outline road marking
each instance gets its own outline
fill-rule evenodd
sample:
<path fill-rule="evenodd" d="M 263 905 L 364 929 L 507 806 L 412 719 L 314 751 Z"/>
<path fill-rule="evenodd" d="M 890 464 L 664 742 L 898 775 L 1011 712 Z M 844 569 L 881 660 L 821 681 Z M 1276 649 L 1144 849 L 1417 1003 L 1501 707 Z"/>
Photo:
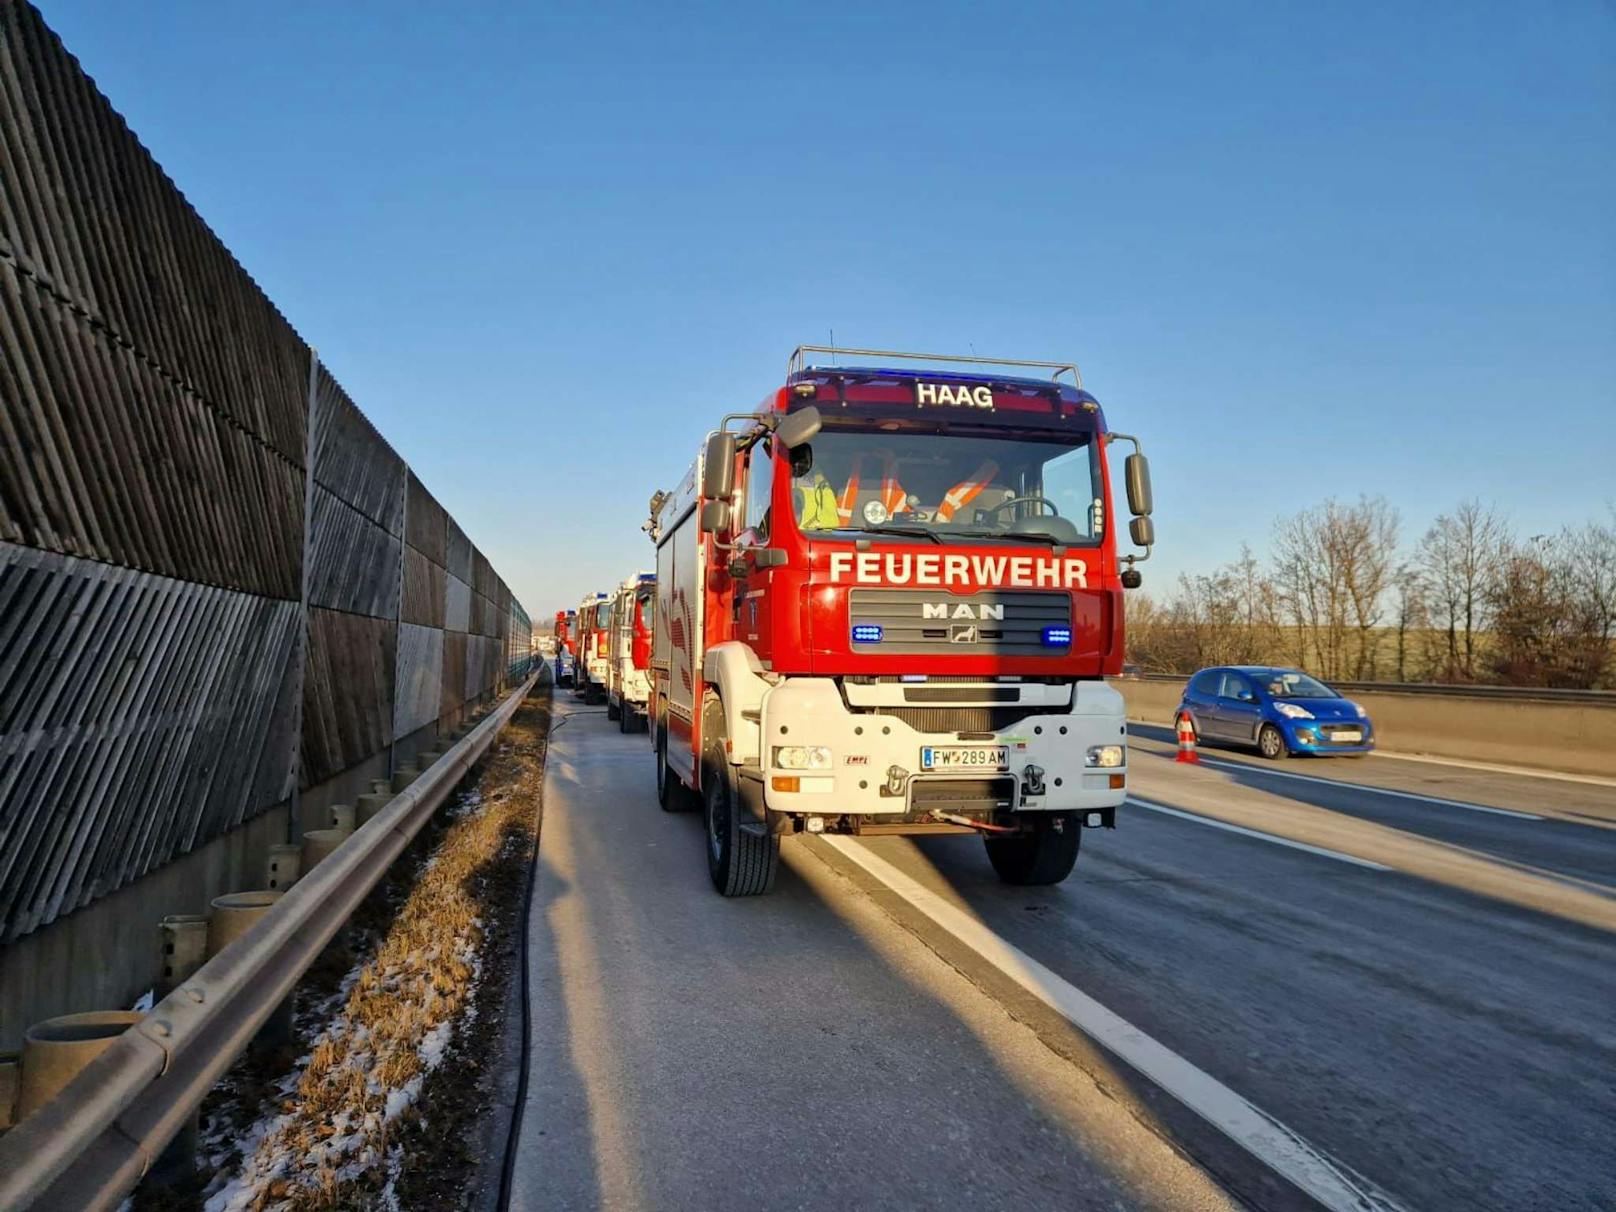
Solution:
<path fill-rule="evenodd" d="M 1270 769 L 1251 762 L 1240 762 L 1203 756 L 1200 763 L 1222 769 L 1249 771 L 1264 777 L 1295 780 L 1321 784 L 1337 788 L 1347 788 L 1382 795 L 1528 821 L 1542 821 L 1544 817 L 1536 814 L 1386 788 L 1378 786 Z"/>
<path fill-rule="evenodd" d="M 1607 787 L 1616 787 L 1616 778 L 1546 770 L 1515 765 L 1479 762 L 1421 754 L 1381 750 L 1377 749 L 1372 757 L 1433 764 L 1531 778 L 1552 780 Z"/>
<path fill-rule="evenodd" d="M 1389 871 L 1393 868 L 1380 863 L 1302 842 L 1144 800 L 1130 796 L 1127 802 L 1135 806 L 1279 845 L 1377 871 Z"/>
<path fill-rule="evenodd" d="M 937 925 L 1132 1067 L 1174 1096 L 1261 1161 L 1334 1212 L 1394 1212 L 1399 1207 L 1383 1193 L 1232 1090 L 1105 1007 L 969 915 L 928 890 L 849 836 L 824 836 L 823 842 L 847 857 Z"/>

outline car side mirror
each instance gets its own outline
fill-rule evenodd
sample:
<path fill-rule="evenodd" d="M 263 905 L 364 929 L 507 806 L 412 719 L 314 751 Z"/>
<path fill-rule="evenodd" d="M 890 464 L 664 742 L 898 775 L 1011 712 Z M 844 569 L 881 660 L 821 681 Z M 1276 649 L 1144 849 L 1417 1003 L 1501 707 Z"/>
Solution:
<path fill-rule="evenodd" d="M 811 441 L 818 433 L 822 427 L 822 416 L 817 407 L 812 405 L 788 414 L 779 421 L 774 430 L 775 436 L 787 451 L 794 449 Z"/>
<path fill-rule="evenodd" d="M 720 431 L 710 435 L 705 448 L 702 485 L 702 495 L 711 502 L 720 498 L 728 498 L 733 494 L 735 485 L 735 463 L 737 448 L 735 435 Z"/>

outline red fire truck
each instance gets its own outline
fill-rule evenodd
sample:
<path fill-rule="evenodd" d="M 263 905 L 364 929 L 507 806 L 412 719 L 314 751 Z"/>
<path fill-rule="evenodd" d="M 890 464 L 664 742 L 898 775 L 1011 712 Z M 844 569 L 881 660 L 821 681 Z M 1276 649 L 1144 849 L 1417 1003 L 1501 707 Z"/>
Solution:
<path fill-rule="evenodd" d="M 610 637 L 606 687 L 608 719 L 617 719 L 621 733 L 635 731 L 644 719 L 649 692 L 648 670 L 651 643 L 650 618 L 653 611 L 655 576 L 651 573 L 641 573 L 622 582 L 613 596 L 609 624 Z"/>
<path fill-rule="evenodd" d="M 1103 679 L 1122 668 L 1124 588 L 1135 587 L 1154 539 L 1148 466 L 1135 438 L 1110 431 L 1073 365 L 802 346 L 792 356 L 786 382 L 753 412 L 726 415 L 675 491 L 653 496 L 648 528 L 658 551 L 650 713 L 659 797 L 665 810 L 703 807 L 710 875 L 723 895 L 756 894 L 772 886 L 782 834 L 978 832 L 1001 879 L 1018 884 L 1058 883 L 1073 869 L 1084 827 L 1112 827 L 1128 781 L 1123 701 Z M 1133 541 L 1145 553 L 1118 557 L 1107 450 L 1114 441 L 1132 444 L 1124 466 Z M 816 353 L 876 359 L 870 366 L 810 366 Z M 888 366 L 907 361 L 973 364 L 970 373 Z M 1047 379 L 977 369 L 1054 372 Z"/>
<path fill-rule="evenodd" d="M 574 635 L 576 616 L 574 611 L 561 610 L 555 613 L 553 637 L 556 686 L 572 686 L 576 656 Z"/>
<path fill-rule="evenodd" d="M 576 611 L 577 641 L 573 691 L 587 702 L 604 701 L 607 667 L 609 620 L 612 599 L 604 591 L 585 595 Z"/>

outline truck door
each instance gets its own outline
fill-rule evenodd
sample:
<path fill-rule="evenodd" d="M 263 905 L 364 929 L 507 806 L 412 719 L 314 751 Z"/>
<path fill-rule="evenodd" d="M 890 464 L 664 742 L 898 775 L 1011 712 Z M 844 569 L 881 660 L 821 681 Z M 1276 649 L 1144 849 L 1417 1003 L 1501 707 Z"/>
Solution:
<path fill-rule="evenodd" d="M 766 659 L 771 648 L 771 611 L 767 593 L 771 570 L 757 567 L 754 557 L 756 551 L 767 547 L 770 541 L 771 505 L 774 477 L 774 464 L 771 439 L 765 438 L 750 449 L 745 470 L 743 529 L 738 541 L 741 574 L 736 583 L 733 607 L 735 636 Z"/>

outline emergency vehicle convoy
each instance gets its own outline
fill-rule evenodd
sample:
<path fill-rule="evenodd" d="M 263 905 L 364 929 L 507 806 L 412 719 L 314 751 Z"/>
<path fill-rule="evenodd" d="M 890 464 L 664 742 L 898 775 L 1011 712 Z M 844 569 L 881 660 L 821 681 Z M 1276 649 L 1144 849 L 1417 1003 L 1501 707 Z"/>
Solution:
<path fill-rule="evenodd" d="M 619 721 L 620 732 L 627 733 L 638 728 L 645 715 L 649 692 L 648 672 L 651 642 L 650 623 L 654 597 L 654 573 L 641 573 L 622 582 L 612 598 L 609 623 L 609 653 L 606 681 L 607 717 Z"/>
<path fill-rule="evenodd" d="M 563 610 L 555 613 L 553 638 L 555 669 L 555 684 L 559 686 L 573 686 L 575 651 L 576 612 Z"/>
<path fill-rule="evenodd" d="M 601 701 L 605 698 L 607 664 L 609 615 L 611 607 L 611 597 L 602 591 L 584 596 L 576 612 L 577 644 L 573 688 L 575 693 L 586 701 Z"/>
<path fill-rule="evenodd" d="M 782 833 L 980 833 L 999 877 L 1016 885 L 1058 883 L 1074 868 L 1084 827 L 1110 827 L 1127 791 L 1123 698 L 1102 679 L 1120 672 L 1123 655 L 1123 589 L 1137 586 L 1154 537 L 1148 466 L 1135 438 L 1108 431 L 1098 404 L 1068 364 L 805 347 L 793 353 L 786 382 L 753 412 L 725 416 L 676 490 L 652 497 L 649 530 L 657 552 L 650 722 L 662 808 L 704 808 L 709 872 L 723 895 L 754 895 L 772 886 Z M 806 365 L 808 353 L 1052 370 L 1051 378 L 909 369 Z M 1145 554 L 1119 557 L 1106 447 L 1119 440 L 1133 446 L 1124 464 L 1133 541 Z"/>

